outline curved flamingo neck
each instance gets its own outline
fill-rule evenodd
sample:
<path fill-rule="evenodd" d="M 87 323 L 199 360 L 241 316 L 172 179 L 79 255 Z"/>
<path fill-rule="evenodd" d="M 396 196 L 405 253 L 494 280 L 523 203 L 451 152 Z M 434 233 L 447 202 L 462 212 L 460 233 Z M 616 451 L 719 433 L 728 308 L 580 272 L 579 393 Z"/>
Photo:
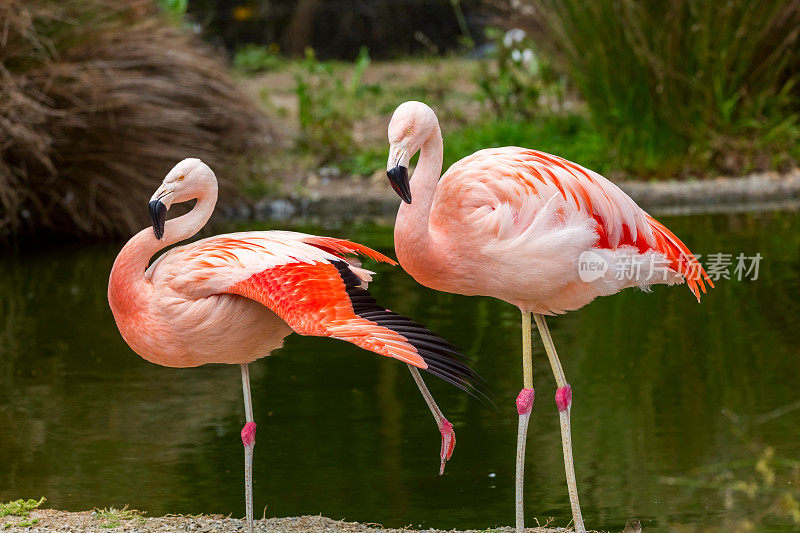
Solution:
<path fill-rule="evenodd" d="M 195 235 L 206 223 L 213 212 L 217 199 L 217 188 L 215 184 L 197 198 L 196 206 L 188 213 L 166 222 L 163 240 L 157 239 L 152 228 L 143 229 L 128 241 L 117 256 L 110 274 L 108 295 L 113 314 L 134 312 L 146 303 L 150 284 L 145 279 L 145 272 L 151 259 L 159 250 Z"/>
<path fill-rule="evenodd" d="M 398 258 L 402 265 L 406 250 L 413 250 L 413 255 L 427 254 L 431 249 L 431 237 L 429 223 L 431 208 L 442 169 L 443 159 L 443 142 L 441 130 L 437 122 L 432 133 L 421 147 L 419 160 L 410 180 L 410 187 L 412 200 L 412 204 L 401 203 L 395 225 L 395 245 Z"/>
<path fill-rule="evenodd" d="M 211 187 L 198 196 L 196 204 L 193 209 L 186 214 L 166 222 L 165 226 L 164 237 L 162 241 L 157 241 L 151 230 L 151 235 L 155 241 L 160 242 L 160 245 L 153 253 L 163 248 L 191 237 L 197 233 L 208 221 L 213 213 L 218 196 L 218 191 L 216 183 Z"/>

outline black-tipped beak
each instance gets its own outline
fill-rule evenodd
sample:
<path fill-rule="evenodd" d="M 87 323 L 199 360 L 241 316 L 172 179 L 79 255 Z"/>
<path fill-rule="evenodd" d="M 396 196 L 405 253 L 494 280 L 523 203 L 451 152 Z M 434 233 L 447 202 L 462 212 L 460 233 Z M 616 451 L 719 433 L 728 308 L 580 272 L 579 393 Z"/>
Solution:
<path fill-rule="evenodd" d="M 167 207 L 158 199 L 150 201 L 149 208 L 150 217 L 155 236 L 159 240 L 163 238 L 167 211 Z"/>
<path fill-rule="evenodd" d="M 391 185 L 396 192 L 404 202 L 411 204 L 412 200 L 409 181 L 408 170 L 406 167 L 398 165 L 386 172 Z"/>

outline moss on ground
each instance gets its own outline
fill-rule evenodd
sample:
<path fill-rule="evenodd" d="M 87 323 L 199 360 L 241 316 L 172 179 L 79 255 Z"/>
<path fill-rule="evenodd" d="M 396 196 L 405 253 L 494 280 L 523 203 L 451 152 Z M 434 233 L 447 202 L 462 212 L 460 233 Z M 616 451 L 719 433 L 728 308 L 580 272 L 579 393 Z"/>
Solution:
<path fill-rule="evenodd" d="M 126 508 L 116 509 L 113 507 L 100 510 L 93 510 L 92 515 L 93 519 L 100 522 L 100 527 L 108 529 L 119 527 L 121 523 L 134 520 L 142 524 L 146 521 L 142 512 Z"/>
<path fill-rule="evenodd" d="M 38 524 L 39 519 L 30 517 L 30 512 L 36 509 L 46 501 L 45 496 L 38 500 L 32 499 L 25 500 L 21 499 L 5 502 L 0 502 L 0 517 L 15 516 L 23 519 L 19 521 L 11 521 L 3 524 L 3 529 L 7 529 L 11 527 L 29 527 Z"/>

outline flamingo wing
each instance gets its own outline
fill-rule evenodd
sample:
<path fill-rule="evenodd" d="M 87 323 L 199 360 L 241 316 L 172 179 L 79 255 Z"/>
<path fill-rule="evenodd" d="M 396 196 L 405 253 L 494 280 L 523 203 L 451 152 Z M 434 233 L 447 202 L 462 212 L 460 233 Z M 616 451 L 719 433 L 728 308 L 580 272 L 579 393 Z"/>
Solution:
<path fill-rule="evenodd" d="M 365 246 L 345 240 L 291 232 L 270 231 L 229 234 L 205 239 L 169 252 L 162 257 L 151 275 L 153 282 L 167 285 L 173 290 L 198 298 L 219 294 L 234 294 L 256 301 L 272 310 L 298 334 L 331 337 L 344 340 L 375 353 L 394 358 L 423 369 L 463 389 L 473 388 L 471 384 L 478 376 L 460 360 L 464 357 L 450 344 L 420 324 L 380 306 L 365 288 L 371 273 L 347 261 L 347 255 L 358 254 L 395 265 L 391 259 Z"/>
<path fill-rule="evenodd" d="M 436 192 L 433 225 L 446 224 L 445 215 L 454 223 L 467 227 L 478 218 L 482 219 L 479 226 L 492 230 L 497 237 L 518 237 L 520 232 L 513 227 L 518 222 L 532 219 L 538 209 L 544 207 L 549 199 L 558 198 L 562 218 L 578 214 L 588 215 L 597 237 L 593 247 L 614 250 L 623 246 L 633 246 L 641 253 L 654 251 L 664 255 L 669 262 L 671 269 L 683 276 L 690 289 L 699 300 L 701 291 L 706 292 L 705 282 L 712 288 L 713 282 L 686 245 L 669 230 L 639 207 L 633 200 L 613 183 L 599 174 L 563 158 L 535 150 L 513 147 L 481 150 L 455 163 L 444 175 Z M 458 213 L 465 214 L 463 220 L 453 220 Z"/>

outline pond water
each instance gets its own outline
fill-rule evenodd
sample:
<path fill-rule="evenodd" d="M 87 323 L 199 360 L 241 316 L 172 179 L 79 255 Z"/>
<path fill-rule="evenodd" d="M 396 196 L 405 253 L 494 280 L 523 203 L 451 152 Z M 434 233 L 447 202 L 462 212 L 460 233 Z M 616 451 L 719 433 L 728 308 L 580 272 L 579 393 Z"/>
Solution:
<path fill-rule="evenodd" d="M 686 287 L 655 287 L 652 294 L 629 290 L 549 321 L 574 397 L 572 421 L 576 469 L 584 515 L 589 527 L 619 531 L 628 519 L 639 516 L 647 530 L 697 530 L 712 525 L 728 531 L 749 523 L 761 531 L 792 531 L 791 506 L 800 486 L 800 358 L 800 216 L 796 213 L 772 212 L 662 218 L 697 253 L 762 254 L 757 281 L 721 280 L 699 306 Z M 151 513 L 217 513 L 243 516 L 241 427 L 244 419 L 238 366 L 215 365 L 192 369 L 163 368 L 142 360 L 127 347 L 116 330 L 106 299 L 107 274 L 120 245 L 84 244 L 5 253 L 0 262 L 0 500 L 47 496 L 47 506 L 75 510 L 127 505 Z M 438 476 L 439 433 L 405 366 L 336 340 L 290 336 L 284 348 L 250 366 L 258 434 L 255 452 L 255 515 L 279 516 L 313 514 L 393 526 L 460 528 L 514 524 L 513 483 L 517 417 L 513 401 L 521 385 L 519 311 L 501 301 L 438 293 L 419 286 L 398 268 L 380 266 L 370 291 L 386 306 L 421 321 L 462 348 L 493 390 L 496 409 L 428 376 L 427 381 L 456 430 L 459 443 L 443 477 Z M 528 523 L 553 517 L 557 526 L 570 520 L 552 375 L 539 342 L 534 345 L 536 400 L 528 444 L 526 500 Z M 391 228 L 353 227 L 318 232 L 346 236 L 391 253 Z"/>

